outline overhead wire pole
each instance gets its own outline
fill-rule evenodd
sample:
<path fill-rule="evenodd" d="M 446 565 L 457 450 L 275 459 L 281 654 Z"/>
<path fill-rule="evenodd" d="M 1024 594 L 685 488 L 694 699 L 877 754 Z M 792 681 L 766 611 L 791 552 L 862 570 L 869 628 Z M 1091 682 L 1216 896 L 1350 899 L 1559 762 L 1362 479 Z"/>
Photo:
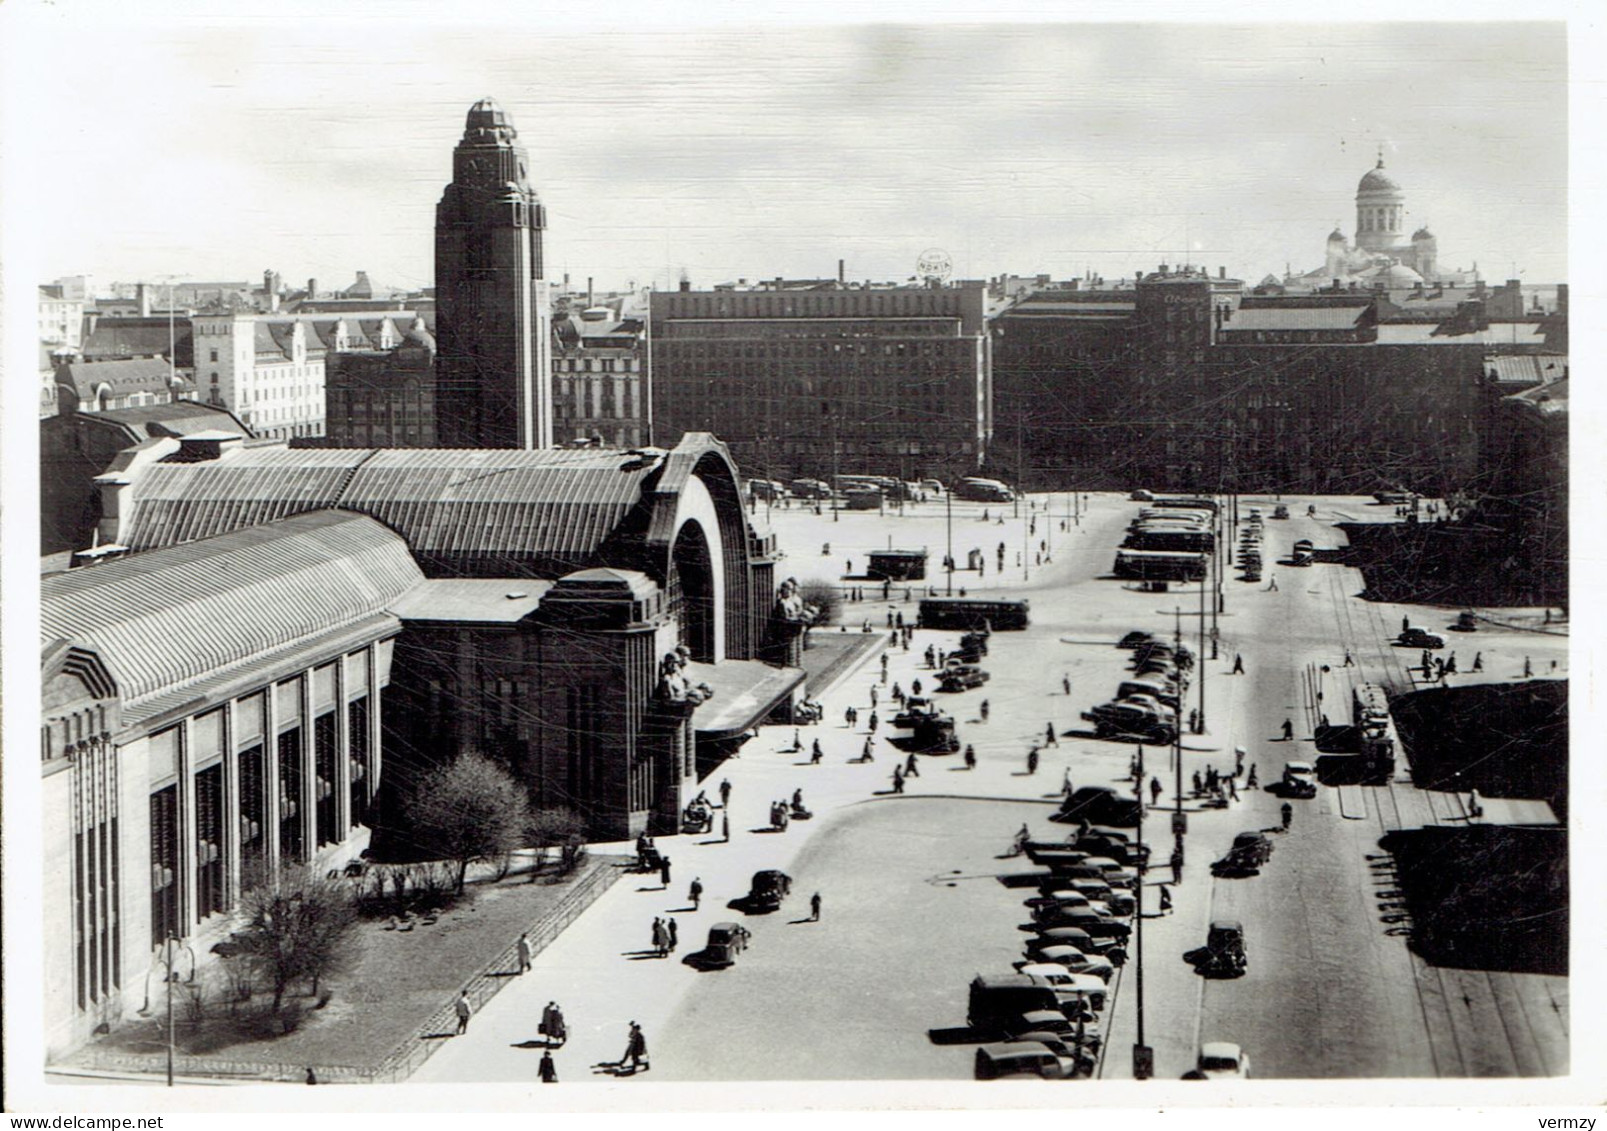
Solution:
<path fill-rule="evenodd" d="M 1138 876 L 1136 884 L 1135 919 L 1135 963 L 1137 1016 L 1136 1041 L 1133 1050 L 1133 1074 L 1135 1079 L 1148 1079 L 1152 1074 L 1153 1063 L 1151 1051 L 1146 1044 L 1144 1024 L 1143 933 L 1144 907 L 1143 903 L 1144 869 L 1142 862 L 1143 828 L 1145 808 L 1142 800 L 1145 775 L 1144 750 L 1141 742 L 1137 748 L 1137 764 L 1138 772 L 1135 776 L 1135 794 L 1138 810 L 1137 844 L 1139 848 Z"/>

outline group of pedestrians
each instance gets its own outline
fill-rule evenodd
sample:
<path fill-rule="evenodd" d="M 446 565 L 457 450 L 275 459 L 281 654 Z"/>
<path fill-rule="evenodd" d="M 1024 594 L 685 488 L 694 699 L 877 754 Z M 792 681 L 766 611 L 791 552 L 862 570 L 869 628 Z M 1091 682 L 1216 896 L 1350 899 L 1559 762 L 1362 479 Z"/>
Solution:
<path fill-rule="evenodd" d="M 659 958 L 666 957 L 675 950 L 678 944 L 678 930 L 676 922 L 673 917 L 654 917 L 651 934 L 652 949 Z"/>

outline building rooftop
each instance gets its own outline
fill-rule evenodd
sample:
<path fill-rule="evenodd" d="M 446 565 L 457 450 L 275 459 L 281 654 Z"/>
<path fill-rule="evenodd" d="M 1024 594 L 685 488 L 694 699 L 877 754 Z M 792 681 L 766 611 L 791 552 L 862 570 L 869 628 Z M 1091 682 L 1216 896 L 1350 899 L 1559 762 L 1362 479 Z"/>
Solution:
<path fill-rule="evenodd" d="M 47 576 L 41 579 L 41 645 L 48 648 L 63 640 L 98 653 L 116 680 L 125 707 L 133 707 L 245 667 L 254 667 L 264 653 L 301 646 L 336 631 L 373 623 L 391 603 L 424 579 L 402 539 L 375 520 L 346 512 L 318 511 L 185 545 L 149 551 L 106 563 Z"/>
<path fill-rule="evenodd" d="M 390 605 L 390 611 L 404 621 L 421 622 L 487 623 L 513 624 L 534 612 L 553 582 L 526 578 L 499 579 L 427 578 Z"/>
<path fill-rule="evenodd" d="M 124 360 L 74 361 L 65 363 L 57 369 L 57 382 L 71 386 L 82 403 L 93 403 L 100 388 L 105 385 L 114 397 L 140 392 L 169 392 L 174 371 L 167 360 L 152 358 L 137 358 Z"/>
<path fill-rule="evenodd" d="M 1521 354 L 1517 355 L 1496 355 L 1485 358 L 1484 364 L 1487 378 L 1498 384 L 1524 388 L 1566 379 L 1568 368 L 1568 359 L 1566 355 L 1544 354 Z"/>
<path fill-rule="evenodd" d="M 315 509 L 338 507 L 371 515 L 397 531 L 420 557 L 480 558 L 488 569 L 507 561 L 507 575 L 558 576 L 592 564 L 599 547 L 637 508 L 664 460 L 613 450 L 330 449 L 291 448 L 275 442 L 228 452 L 215 461 L 157 463 L 142 473 L 125 541 L 136 549 L 189 541 Z"/>
<path fill-rule="evenodd" d="M 1370 303 L 1359 302 L 1345 305 L 1251 306 L 1239 308 L 1221 327 L 1223 332 L 1310 330 L 1343 331 L 1358 328 L 1370 309 Z"/>

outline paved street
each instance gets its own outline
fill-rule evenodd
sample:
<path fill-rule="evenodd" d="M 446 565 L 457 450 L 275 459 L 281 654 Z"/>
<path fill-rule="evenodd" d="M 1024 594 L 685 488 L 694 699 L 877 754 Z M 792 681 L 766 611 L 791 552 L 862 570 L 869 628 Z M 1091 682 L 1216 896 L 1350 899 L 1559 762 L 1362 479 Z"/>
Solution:
<path fill-rule="evenodd" d="M 988 574 L 957 573 L 955 590 L 1013 589 L 1032 600 L 1032 629 L 993 635 L 985 687 L 940 699 L 980 758 L 976 772 L 963 771 L 959 757 L 923 757 L 902 798 L 889 794 L 895 751 L 879 742 L 875 762 L 858 765 L 878 662 L 873 658 L 825 698 L 826 722 L 801 731 L 805 752 L 790 751 L 794 728 L 767 728 L 705 784 L 732 781 L 731 844 L 714 837 L 661 838 L 674 867 L 668 891 L 653 877 L 626 876 L 417 1073 L 419 1081 L 533 1080 L 540 1051 L 531 1047 L 542 1005 L 555 998 L 565 1009 L 573 1037 L 556 1056 L 562 1080 L 607 1079 L 593 1068 L 620 1058 L 631 1019 L 643 1024 L 655 1080 L 969 1078 L 973 1045 L 933 1043 L 926 1032 L 962 1025 L 971 975 L 1008 972 L 1024 941 L 1022 895 L 990 877 L 1025 862 L 998 859 L 1024 820 L 1038 836 L 1063 836 L 1066 828 L 1047 822 L 1062 784 L 1119 784 L 1133 747 L 1081 737 L 1079 713 L 1112 696 L 1128 655 L 1112 645 L 1129 628 L 1198 634 L 1198 592 L 1143 593 L 1104 578 L 1134 505 L 1114 495 L 1094 496 L 1092 513 L 1059 529 L 1070 496 L 1054 496 L 1052 516 L 996 518 L 1012 508 L 958 503 L 953 509 L 955 557 L 982 548 Z M 1277 825 L 1278 798 L 1250 791 L 1231 810 L 1190 812 L 1187 871 L 1171 916 L 1145 920 L 1145 1039 L 1156 1048 L 1156 1075 L 1175 1079 L 1191 1067 L 1198 1039 L 1235 1039 L 1252 1054 L 1256 1077 L 1536 1074 L 1566 1071 L 1567 981 L 1539 975 L 1474 974 L 1426 968 L 1405 948 L 1378 839 L 1390 827 L 1461 818 L 1458 798 L 1413 790 L 1403 761 L 1391 787 L 1323 789 L 1314 801 L 1296 801 L 1294 822 L 1259 877 L 1213 880 L 1207 868 L 1239 831 Z M 1388 644 L 1404 615 L 1437 632 L 1455 613 L 1360 602 L 1361 575 L 1341 566 L 1279 567 L 1297 537 L 1336 546 L 1335 520 L 1388 510 L 1353 499 L 1316 501 L 1318 515 L 1267 522 L 1265 557 L 1279 589 L 1226 580 L 1220 657 L 1205 664 L 1207 733 L 1185 737 L 1183 779 L 1211 764 L 1231 772 L 1234 746 L 1245 746 L 1263 782 L 1276 780 L 1287 758 L 1312 759 L 1311 730 L 1328 703 L 1336 719 L 1348 713 L 1347 648 L 1366 678 L 1409 689 L 1417 654 Z M 928 503 L 901 517 L 846 511 L 839 520 L 776 509 L 771 520 L 788 555 L 777 575 L 833 581 L 874 548 L 930 548 L 934 572 L 948 544 L 944 506 Z M 1464 672 L 1476 643 L 1489 680 L 1515 680 L 1528 656 L 1537 674 L 1566 674 L 1566 637 L 1502 631 L 1455 639 Z M 1244 920 L 1250 966 L 1245 978 L 1205 983 L 1183 961 L 1213 916 Z M 1128 1076 L 1137 1023 L 1135 966 L 1119 973 L 1102 1076 Z M 722 920 L 745 922 L 754 936 L 733 969 L 702 974 L 680 961 Z M 777 914 L 749 917 L 724 906 L 767 866 L 793 874 L 794 893 Z M 929 642 L 951 647 L 957 634 L 921 631 L 909 652 L 891 651 L 889 684 L 878 686 L 885 719 L 891 682 L 931 681 L 921 654 Z M 761 832 L 770 803 L 800 789 L 816 816 L 781 833 Z M 882 627 L 889 609 L 915 615 L 896 587 L 893 602 L 847 603 L 843 619 Z M 653 917 L 676 917 L 681 947 L 668 960 L 646 956 Z M 1051 721 L 1060 736 L 1028 777 L 1025 754 Z M 1167 751 L 1151 751 L 1148 769 L 1166 784 L 1159 809 L 1173 805 Z M 693 875 L 706 887 L 701 909 L 692 912 L 685 896 Z M 818 736 L 827 751 L 823 766 L 807 766 L 807 745 Z M 1146 830 L 1164 859 L 1167 814 Z M 820 923 L 803 922 L 815 890 L 825 902 Z M 848 704 L 862 709 L 857 729 L 842 723 Z M 1048 541 L 1051 564 L 1035 565 L 1038 540 Z M 1285 717 L 1295 724 L 1295 742 L 1278 740 Z M 1235 652 L 1243 655 L 1246 674 L 1228 675 Z M 1005 542 L 1007 567 L 995 570 L 998 542 Z M 1153 910 L 1157 868 L 1145 897 Z"/>

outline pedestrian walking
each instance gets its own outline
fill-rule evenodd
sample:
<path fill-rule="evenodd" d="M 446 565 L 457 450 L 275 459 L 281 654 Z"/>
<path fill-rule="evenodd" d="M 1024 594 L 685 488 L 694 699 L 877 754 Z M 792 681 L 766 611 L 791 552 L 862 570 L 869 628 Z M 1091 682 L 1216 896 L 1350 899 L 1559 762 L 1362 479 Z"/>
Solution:
<path fill-rule="evenodd" d="M 667 856 L 661 856 L 660 864 L 661 886 L 666 889 L 669 887 L 671 878 L 671 859 Z"/>
<path fill-rule="evenodd" d="M 964 753 L 964 765 L 967 770 L 974 770 L 976 766 L 976 756 L 973 744 L 967 744 Z"/>
<path fill-rule="evenodd" d="M 1234 776 L 1236 777 L 1243 773 L 1246 754 L 1246 750 L 1242 747 L 1235 747 L 1235 767 Z"/>
<path fill-rule="evenodd" d="M 538 1067 L 538 1077 L 542 1083 L 553 1084 L 558 1082 L 557 1072 L 550 1049 L 545 1049 Z"/>
<path fill-rule="evenodd" d="M 664 957 L 667 953 L 667 935 L 662 920 L 656 916 L 653 920 L 650 934 L 652 951 L 659 957 Z"/>
<path fill-rule="evenodd" d="M 1231 674 L 1244 674 L 1244 668 L 1242 655 L 1235 653 L 1233 669 Z"/>
<path fill-rule="evenodd" d="M 1445 664 L 1444 673 L 1448 675 L 1457 674 L 1456 655 L 1453 653 Z"/>
<path fill-rule="evenodd" d="M 1173 903 L 1169 888 L 1162 884 L 1159 888 L 1160 914 L 1165 914 L 1170 913 L 1173 908 Z"/>
<path fill-rule="evenodd" d="M 678 929 L 676 921 L 673 917 L 666 917 L 666 931 L 668 951 L 672 953 L 676 950 L 678 943 Z"/>
<path fill-rule="evenodd" d="M 1023 823 L 1015 838 L 1013 853 L 1018 856 L 1023 853 L 1031 838 L 1030 831 L 1027 824 Z"/>
<path fill-rule="evenodd" d="M 1410 623 L 1409 616 L 1403 614 L 1402 621 L 1402 633 L 1407 632 L 1410 628 Z"/>
<path fill-rule="evenodd" d="M 923 685 L 920 679 L 917 678 L 912 681 L 911 693 L 916 696 L 921 695 Z"/>
<path fill-rule="evenodd" d="M 980 705 L 980 716 L 982 721 L 985 722 L 989 719 L 989 701 L 985 698 Z"/>
<path fill-rule="evenodd" d="M 868 730 L 870 734 L 874 734 L 877 729 L 879 722 L 879 718 L 876 712 L 873 710 L 870 715 L 868 722 Z"/>
<path fill-rule="evenodd" d="M 870 689 L 870 706 L 874 709 L 878 704 L 878 692 L 877 687 L 873 684 Z"/>
<path fill-rule="evenodd" d="M 1523 674 L 1524 678 L 1531 678 L 1533 673 L 1531 658 L 1526 655 L 1524 662 L 1524 667 Z"/>
<path fill-rule="evenodd" d="M 819 892 L 815 892 L 810 899 L 810 904 L 811 912 L 810 917 L 811 921 L 819 921 L 821 908 L 821 896 Z"/>
<path fill-rule="evenodd" d="M 718 789 L 721 799 L 721 804 L 722 808 L 728 808 L 730 794 L 731 794 L 731 785 L 728 779 L 722 779 Z"/>
<path fill-rule="evenodd" d="M 1169 859 L 1169 864 L 1172 874 L 1174 884 L 1180 884 L 1184 865 L 1184 858 L 1181 848 L 1176 848 L 1172 853 Z"/>
<path fill-rule="evenodd" d="M 1293 736 L 1293 728 L 1292 721 L 1286 717 L 1282 725 L 1283 741 L 1291 741 Z"/>
<path fill-rule="evenodd" d="M 722 842 L 730 842 L 730 830 L 729 811 L 722 812 Z"/>
<path fill-rule="evenodd" d="M 461 1035 L 466 1033 L 472 1012 L 472 1007 L 469 1000 L 467 988 L 464 987 L 454 1005 L 457 1022 L 456 1034 Z"/>
<path fill-rule="evenodd" d="M 532 953 L 527 934 L 522 933 L 517 942 L 517 954 L 519 966 L 520 975 L 532 968 Z"/>
<path fill-rule="evenodd" d="M 790 748 L 790 752 L 799 752 L 804 749 L 801 738 L 801 729 L 795 728 L 793 743 Z"/>
<path fill-rule="evenodd" d="M 1344 655 L 1343 667 L 1349 667 L 1354 666 L 1354 661 L 1351 653 L 1347 650 Z"/>
<path fill-rule="evenodd" d="M 1200 795 L 1203 791 L 1201 774 L 1197 769 L 1192 776 L 1193 794 Z"/>
<path fill-rule="evenodd" d="M 701 897 L 703 893 L 703 886 L 699 877 L 695 877 L 689 887 L 689 900 L 694 910 L 699 909 Z"/>
<path fill-rule="evenodd" d="M 870 762 L 874 761 L 873 748 L 874 750 L 874 740 L 872 736 L 867 736 L 863 749 L 861 759 L 862 762 Z"/>
<path fill-rule="evenodd" d="M 1062 684 L 1064 694 L 1069 697 L 1071 693 L 1071 682 L 1068 675 L 1063 675 Z"/>
<path fill-rule="evenodd" d="M 823 749 L 818 738 L 815 738 L 812 743 L 810 764 L 817 765 L 821 763 L 823 756 Z"/>
<path fill-rule="evenodd" d="M 1152 776 L 1150 780 L 1149 788 L 1152 800 L 1152 806 L 1158 804 L 1158 799 L 1162 791 L 1162 785 L 1157 777 Z"/>
<path fill-rule="evenodd" d="M 1061 790 L 1061 794 L 1069 798 L 1074 791 L 1072 782 L 1069 775 L 1069 767 L 1064 770 L 1063 779 Z"/>
<path fill-rule="evenodd" d="M 854 708 L 851 706 L 845 708 L 844 714 L 845 726 L 852 728 L 854 724 Z"/>
<path fill-rule="evenodd" d="M 1027 773 L 1030 775 L 1035 774 L 1039 763 L 1039 747 L 1033 746 L 1029 751 L 1027 758 Z"/>
<path fill-rule="evenodd" d="M 904 776 L 900 767 L 895 766 L 892 776 L 892 792 L 895 794 L 902 794 L 904 790 Z"/>
<path fill-rule="evenodd" d="M 1277 591 L 1278 588 L 1275 575 L 1269 574 L 1269 578 L 1268 591 Z"/>
<path fill-rule="evenodd" d="M 904 768 L 904 773 L 906 778 L 919 776 L 919 773 L 916 755 L 912 752 L 907 757 Z"/>
<path fill-rule="evenodd" d="M 1258 789 L 1258 782 L 1256 765 L 1251 763 L 1247 778 L 1246 789 Z"/>
<path fill-rule="evenodd" d="M 1282 804 L 1280 812 L 1281 814 L 1282 828 L 1285 832 L 1289 829 L 1292 821 L 1293 810 L 1291 804 L 1287 801 Z"/>
<path fill-rule="evenodd" d="M 1482 672 L 1483 668 L 1482 661 L 1482 652 L 1476 652 L 1472 666 L 1472 671 L 1478 672 Z"/>
<path fill-rule="evenodd" d="M 1239 800 L 1236 777 L 1226 777 L 1228 795 L 1231 801 L 1236 802 Z"/>
<path fill-rule="evenodd" d="M 628 1065 L 633 1073 L 643 1066 L 650 1067 L 647 1063 L 647 1046 L 641 1027 L 633 1020 L 629 1028 L 627 1048 L 620 1062 L 621 1069 Z"/>
<path fill-rule="evenodd" d="M 1046 745 L 1058 746 L 1058 740 L 1054 726 L 1052 721 L 1046 724 Z"/>

